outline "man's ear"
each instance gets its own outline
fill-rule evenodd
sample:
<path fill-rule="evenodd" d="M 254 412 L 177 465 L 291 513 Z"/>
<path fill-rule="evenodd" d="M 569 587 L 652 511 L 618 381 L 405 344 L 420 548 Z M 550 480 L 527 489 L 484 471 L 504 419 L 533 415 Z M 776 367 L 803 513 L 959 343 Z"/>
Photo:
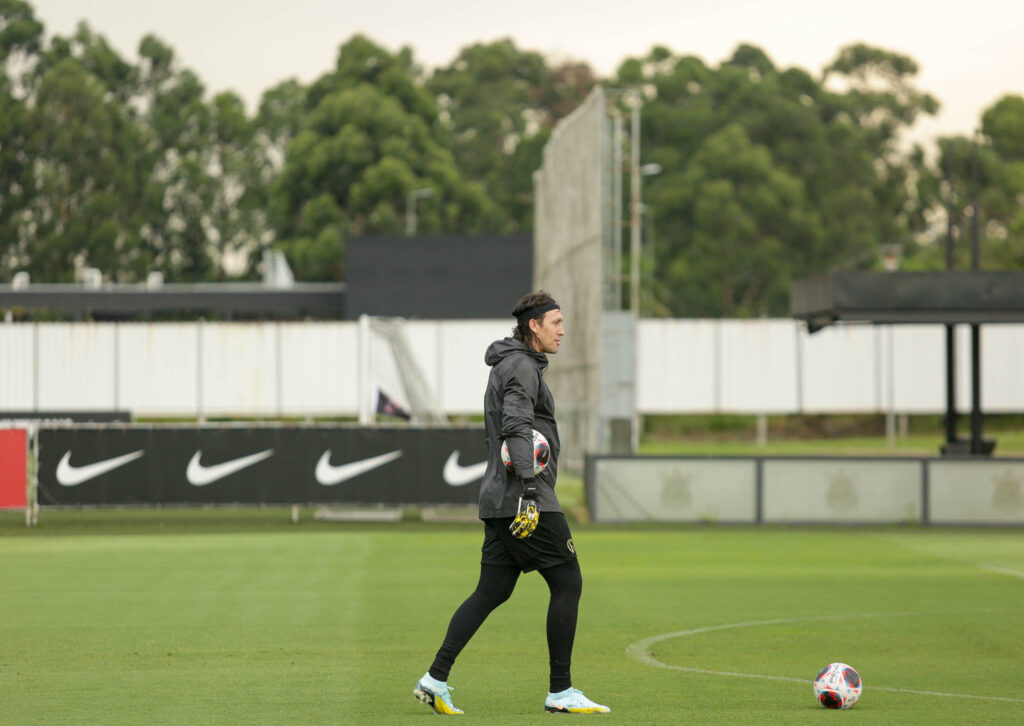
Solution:
<path fill-rule="evenodd" d="M 536 335 L 539 331 L 541 326 L 539 320 L 535 318 L 530 318 L 528 324 L 531 331 Z"/>

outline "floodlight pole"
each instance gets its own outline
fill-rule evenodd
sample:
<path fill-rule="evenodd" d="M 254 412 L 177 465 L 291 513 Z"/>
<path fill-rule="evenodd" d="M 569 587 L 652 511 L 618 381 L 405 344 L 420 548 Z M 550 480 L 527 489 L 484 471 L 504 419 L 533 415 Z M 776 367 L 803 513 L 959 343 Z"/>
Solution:
<path fill-rule="evenodd" d="M 985 453 L 982 440 L 983 422 L 981 407 L 981 339 L 980 324 L 974 322 L 971 326 L 971 349 L 972 373 L 970 426 L 971 430 L 971 453 L 977 455 Z M 978 271 L 980 267 L 979 239 L 980 235 L 979 174 L 979 132 L 976 130 L 972 150 L 972 197 L 971 244 L 971 271 Z"/>
<path fill-rule="evenodd" d="M 955 324 L 945 323 L 946 384 L 946 403 L 945 432 L 946 446 L 952 451 L 957 442 L 956 376 L 955 333 Z M 954 233 L 953 202 L 951 198 L 946 205 L 947 224 L 945 257 L 946 255 L 946 271 L 952 271 L 955 266 L 953 237 Z M 945 176 L 950 187 L 949 196 L 953 196 L 950 151 L 947 150 Z"/>
<path fill-rule="evenodd" d="M 660 174 L 663 166 L 654 162 L 640 166 L 641 129 L 640 118 L 642 99 L 639 90 L 633 89 L 629 94 L 631 109 L 631 120 L 630 139 L 631 143 L 630 160 L 630 171 L 631 177 L 630 188 L 631 196 L 630 213 L 631 242 L 630 279 L 630 310 L 639 318 L 639 300 L 641 273 L 640 269 L 641 249 L 642 216 L 645 210 L 642 200 L 642 177 Z"/>
<path fill-rule="evenodd" d="M 630 156 L 631 178 L 630 188 L 631 194 L 631 221 L 630 304 L 630 310 L 639 318 L 639 295 L 640 233 L 641 194 L 640 187 L 641 174 L 640 169 L 640 117 L 641 99 L 639 91 L 635 89 L 630 94 L 631 116 L 631 152 Z"/>
<path fill-rule="evenodd" d="M 417 228 L 417 219 L 416 204 L 417 200 L 431 197 L 433 193 L 433 189 L 429 187 L 425 187 L 411 191 L 407 195 L 405 236 L 410 237 L 415 236 Z"/>

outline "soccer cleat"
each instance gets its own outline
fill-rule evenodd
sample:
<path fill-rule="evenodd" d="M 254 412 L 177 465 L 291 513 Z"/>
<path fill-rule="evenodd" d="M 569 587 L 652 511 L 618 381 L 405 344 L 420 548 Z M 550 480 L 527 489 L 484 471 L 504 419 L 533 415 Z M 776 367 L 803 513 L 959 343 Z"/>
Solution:
<path fill-rule="evenodd" d="M 545 701 L 545 711 L 553 713 L 578 713 L 583 714 L 610 713 L 609 707 L 595 703 L 586 697 L 579 689 L 570 688 L 560 693 L 549 693 Z"/>
<path fill-rule="evenodd" d="M 418 700 L 431 706 L 435 713 L 452 715 L 465 713 L 454 707 L 447 684 L 431 678 L 428 671 L 417 683 L 414 689 L 413 694 Z"/>

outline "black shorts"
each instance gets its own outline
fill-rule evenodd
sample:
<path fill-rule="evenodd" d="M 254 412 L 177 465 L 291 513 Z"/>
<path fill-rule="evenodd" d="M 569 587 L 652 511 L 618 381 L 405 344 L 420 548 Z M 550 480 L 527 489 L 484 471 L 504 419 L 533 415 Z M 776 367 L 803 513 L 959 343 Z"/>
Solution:
<path fill-rule="evenodd" d="M 532 535 L 524 539 L 516 539 L 509 530 L 513 517 L 485 519 L 485 534 L 482 550 L 481 564 L 511 566 L 517 567 L 522 571 L 542 570 L 577 559 L 571 533 L 563 512 L 541 512 L 537 528 Z"/>

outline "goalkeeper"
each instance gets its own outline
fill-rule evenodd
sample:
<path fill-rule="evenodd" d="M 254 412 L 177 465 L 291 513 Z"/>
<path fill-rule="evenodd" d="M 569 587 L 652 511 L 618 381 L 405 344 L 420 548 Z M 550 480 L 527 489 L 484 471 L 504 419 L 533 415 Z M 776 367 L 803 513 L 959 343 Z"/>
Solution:
<path fill-rule="evenodd" d="M 547 354 L 557 354 L 564 332 L 561 309 L 551 296 L 542 291 L 521 297 L 511 313 L 516 319 L 512 337 L 493 342 L 486 351 L 485 361 L 491 368 L 484 400 L 485 426 L 489 455 L 479 498 L 479 515 L 485 526 L 479 581 L 473 593 L 460 605 L 451 619 L 446 636 L 428 672 L 417 682 L 413 695 L 434 708 L 435 713 L 458 714 L 463 712 L 454 707 L 446 680 L 457 657 L 489 614 L 511 596 L 521 572 L 539 571 L 551 591 L 546 623 L 550 670 L 549 690 L 544 705 L 548 712 L 601 713 L 611 710 L 591 701 L 572 685 L 570 671 L 582 578 L 570 530 L 554 493 L 559 445 L 553 397 L 542 377 L 548 363 Z M 550 445 L 550 459 L 544 471 L 534 477 L 532 429 L 544 434 Z M 501 442 L 507 442 L 514 473 L 507 470 L 500 458 Z"/>

